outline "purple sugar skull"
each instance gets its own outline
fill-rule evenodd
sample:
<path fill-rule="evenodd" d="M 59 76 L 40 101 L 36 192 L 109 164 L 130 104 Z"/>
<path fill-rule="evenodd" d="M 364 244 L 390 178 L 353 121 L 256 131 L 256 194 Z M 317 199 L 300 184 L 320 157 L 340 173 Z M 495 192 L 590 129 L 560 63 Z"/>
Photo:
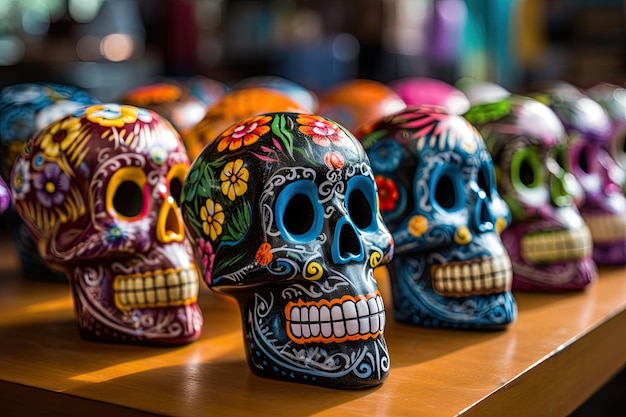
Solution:
<path fill-rule="evenodd" d="M 26 144 L 38 131 L 53 121 L 74 111 L 83 106 L 100 102 L 81 89 L 67 85 L 48 83 L 23 83 L 5 87 L 0 92 L 0 175 L 5 181 L 9 182 L 10 173 L 15 160 Z M 26 278 L 56 281 L 66 281 L 65 275 L 48 268 L 38 252 L 36 246 L 31 237 L 14 211 L 10 209 L 7 214 L 20 260 L 22 271 Z"/>
<path fill-rule="evenodd" d="M 538 101 L 529 97 L 511 95 L 495 101 L 474 105 L 465 116 L 478 127 L 484 138 L 496 166 L 498 189 L 512 211 L 512 224 L 500 235 L 511 259 L 513 270 L 513 288 L 518 290 L 543 291 L 579 290 L 584 288 L 597 277 L 595 264 L 591 258 L 592 248 L 591 236 L 575 204 L 580 188 L 573 176 L 565 171 L 559 163 L 567 138 L 562 124 L 552 110 Z"/>
<path fill-rule="evenodd" d="M 384 337 L 385 313 L 373 272 L 374 268 L 387 262 L 392 254 L 392 239 L 379 214 L 375 181 L 365 153 L 357 140 L 344 128 L 320 116 L 282 112 L 261 115 L 246 119 L 230 127 L 209 144 L 195 160 L 184 183 L 182 201 L 183 218 L 193 241 L 198 264 L 202 265 L 204 277 L 210 289 L 235 297 L 240 307 L 248 362 L 252 371 L 261 377 L 335 388 L 354 388 L 378 385 L 386 378 L 389 368 L 389 356 Z"/>
<path fill-rule="evenodd" d="M 193 341 L 200 335 L 203 319 L 197 303 L 199 285 L 198 274 L 177 205 L 189 162 L 179 134 L 156 114 L 148 110 L 114 104 L 99 105 L 83 108 L 45 127 L 28 144 L 14 165 L 10 185 L 14 206 L 33 236 L 46 262 L 66 274 L 71 284 L 78 327 L 83 338 L 97 341 L 157 345 L 179 345 Z"/>
<path fill-rule="evenodd" d="M 10 204 L 10 193 L 8 188 L 5 182 L 1 177 L 0 180 L 0 213 L 2 213 L 7 209 Z"/>
<path fill-rule="evenodd" d="M 511 291 L 512 278 L 511 263 L 498 235 L 510 221 L 510 211 L 497 192 L 491 158 L 480 135 L 463 117 L 450 113 L 441 107 L 417 106 L 381 119 L 361 140 L 369 156 L 378 186 L 383 218 L 391 231 L 395 242 L 395 252 L 389 268 L 393 300 L 393 313 L 396 320 L 420 326 L 466 329 L 504 328 L 515 319 L 517 310 Z"/>
<path fill-rule="evenodd" d="M 615 85 L 605 83 L 601 83 L 588 90 L 588 94 L 605 109 L 611 118 L 613 125 L 613 134 L 608 149 L 616 164 L 615 169 L 608 173 L 617 184 L 621 184 L 625 192 L 626 190 L 626 89 Z"/>
<path fill-rule="evenodd" d="M 537 95 L 539 99 L 544 100 L 555 112 L 563 124 L 569 136 L 569 141 L 566 154 L 568 170 L 574 175 L 584 191 L 584 200 L 579 208 L 581 214 L 591 233 L 593 244 L 593 259 L 599 264 L 626 264 L 626 198 L 613 173 L 617 169 L 616 162 L 608 151 L 613 135 L 613 128 L 609 117 L 605 110 L 596 102 L 576 88 L 568 84 L 557 84 Z"/>

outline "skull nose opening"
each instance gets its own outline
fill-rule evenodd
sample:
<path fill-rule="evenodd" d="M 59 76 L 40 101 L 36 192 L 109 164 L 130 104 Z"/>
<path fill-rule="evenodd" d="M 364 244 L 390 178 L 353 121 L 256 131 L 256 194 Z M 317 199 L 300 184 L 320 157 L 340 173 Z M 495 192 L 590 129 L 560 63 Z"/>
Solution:
<path fill-rule="evenodd" d="M 342 264 L 352 261 L 361 261 L 364 257 L 363 248 L 358 234 L 354 226 L 345 219 L 344 217 L 337 226 L 332 247 L 332 253 L 333 261 L 337 263 Z"/>
<path fill-rule="evenodd" d="M 474 218 L 475 223 L 479 231 L 484 232 L 490 231 L 494 230 L 494 220 L 493 216 L 490 211 L 488 206 L 488 202 L 486 194 L 483 190 L 479 190 L 478 195 L 477 202 L 475 207 Z"/>
<path fill-rule="evenodd" d="M 184 237 L 184 229 L 182 219 L 180 215 L 175 201 L 173 197 L 169 196 L 165 200 L 162 208 L 160 212 L 157 224 L 157 239 L 163 243 L 169 243 L 175 241 L 181 242 Z"/>

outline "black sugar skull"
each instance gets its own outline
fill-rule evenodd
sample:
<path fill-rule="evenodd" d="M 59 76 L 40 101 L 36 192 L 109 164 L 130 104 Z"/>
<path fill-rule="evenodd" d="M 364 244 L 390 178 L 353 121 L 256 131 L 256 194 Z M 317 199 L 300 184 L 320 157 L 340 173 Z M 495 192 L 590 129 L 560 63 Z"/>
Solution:
<path fill-rule="evenodd" d="M 200 335 L 203 319 L 197 303 L 199 280 L 190 245 L 186 238 L 178 205 L 183 180 L 189 167 L 189 161 L 179 134 L 155 113 L 144 109 L 114 104 L 98 104 L 81 109 L 47 126 L 29 142 L 13 167 L 10 187 L 15 208 L 32 234 L 43 257 L 48 264 L 66 273 L 72 288 L 77 322 L 82 337 L 96 341 L 159 345 L 178 345 L 193 341 Z"/>
<path fill-rule="evenodd" d="M 394 303 L 393 307 L 394 319 L 423 327 L 475 328 L 504 328 L 515 319 L 517 310 L 511 291 L 511 263 L 498 234 L 509 224 L 510 210 L 497 192 L 492 160 L 478 132 L 463 118 L 440 107 L 416 106 L 381 119 L 360 139 L 367 152 L 376 176 L 383 218 L 393 234 L 395 245 L 395 254 L 389 268 Z"/>
<path fill-rule="evenodd" d="M 378 385 L 386 378 L 389 368 L 389 357 L 384 337 L 385 311 L 372 270 L 390 259 L 393 246 L 391 236 L 379 216 L 376 185 L 367 157 L 357 140 L 338 124 L 319 116 L 290 113 L 269 113 L 246 119 L 228 129 L 207 145 L 192 165 L 183 187 L 182 208 L 185 224 L 194 242 L 198 263 L 202 265 L 204 277 L 210 289 L 235 297 L 240 307 L 249 366 L 255 374 L 268 378 L 335 388 L 352 388 Z"/>

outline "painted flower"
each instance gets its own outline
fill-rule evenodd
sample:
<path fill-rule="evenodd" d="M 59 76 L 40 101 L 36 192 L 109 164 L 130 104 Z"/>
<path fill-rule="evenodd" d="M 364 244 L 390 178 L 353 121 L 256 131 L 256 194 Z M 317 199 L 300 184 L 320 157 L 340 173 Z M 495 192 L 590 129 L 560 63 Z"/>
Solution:
<path fill-rule="evenodd" d="M 420 237 L 427 231 L 429 226 L 428 224 L 428 220 L 426 217 L 419 215 L 415 215 L 409 219 L 408 228 L 408 232 L 412 235 L 416 237 Z"/>
<path fill-rule="evenodd" d="M 300 124 L 299 131 L 308 136 L 310 136 L 315 143 L 321 146 L 328 146 L 332 143 L 339 146 L 343 146 L 344 141 L 348 139 L 344 131 L 340 129 L 337 125 L 319 116 L 313 115 L 302 115 L 297 116 L 296 122 Z"/>
<path fill-rule="evenodd" d="M 40 146 L 47 155 L 53 158 L 58 157 L 60 151 L 66 151 L 74 142 L 78 136 L 81 130 L 80 118 L 69 118 L 65 118 L 54 124 L 37 137 L 36 141 L 41 141 Z"/>
<path fill-rule="evenodd" d="M 236 197 L 244 194 L 247 190 L 247 182 L 249 178 L 249 170 L 243 166 L 243 159 L 237 159 L 226 164 L 220 175 L 220 179 L 222 182 L 221 186 L 223 194 L 227 196 L 232 201 L 234 201 Z"/>
<path fill-rule="evenodd" d="M 259 247 L 255 255 L 255 261 L 261 266 L 265 266 L 269 264 L 273 259 L 273 255 L 271 252 L 272 246 L 268 243 L 264 241 Z"/>
<path fill-rule="evenodd" d="M 16 161 L 14 166 L 13 171 L 11 182 L 12 192 L 16 199 L 22 199 L 30 190 L 30 176 L 29 165 L 28 161 L 20 158 Z"/>
<path fill-rule="evenodd" d="M 343 157 L 340 153 L 336 152 L 332 151 L 334 152 L 329 152 L 324 155 L 324 161 L 326 165 L 329 169 L 340 169 L 344 166 L 345 162 L 345 161 Z"/>
<path fill-rule="evenodd" d="M 103 245 L 108 249 L 113 249 L 120 250 L 120 249 L 128 246 L 131 240 L 131 236 L 126 229 L 122 228 L 117 224 L 108 224 L 105 229 Z"/>
<path fill-rule="evenodd" d="M 38 200 L 44 207 L 49 208 L 61 205 L 65 198 L 66 193 L 69 191 L 70 185 L 70 179 L 61 169 L 57 164 L 51 163 L 46 164 L 41 172 L 35 174 L 33 178 L 33 184 Z"/>
<path fill-rule="evenodd" d="M 394 210 L 396 208 L 399 197 L 399 192 L 397 186 L 393 180 L 389 178 L 385 177 L 381 175 L 377 175 L 375 178 L 376 185 L 377 185 L 381 211 L 386 212 Z"/>
<path fill-rule="evenodd" d="M 242 147 L 250 145 L 256 142 L 260 137 L 271 129 L 267 124 L 272 120 L 272 116 L 258 116 L 251 119 L 246 120 L 235 125 L 226 130 L 220 137 L 217 149 L 220 153 L 221 152 L 228 148 L 230 152 Z"/>
<path fill-rule="evenodd" d="M 200 238 L 198 242 L 198 248 L 201 260 L 202 267 L 205 272 L 205 276 L 204 277 L 207 284 L 211 284 L 211 273 L 213 268 L 213 264 L 215 256 L 211 243 L 203 238 Z"/>
<path fill-rule="evenodd" d="M 383 139 L 372 146 L 368 154 L 372 168 L 377 172 L 383 172 L 387 173 L 396 171 L 400 165 L 403 151 L 401 145 L 394 140 L 387 139 Z"/>
<path fill-rule="evenodd" d="M 222 229 L 225 219 L 225 214 L 222 205 L 216 203 L 211 199 L 207 199 L 204 206 L 200 210 L 200 214 L 204 234 L 208 236 L 212 241 L 216 240 L 218 236 L 222 234 Z"/>
<path fill-rule="evenodd" d="M 133 123 L 137 120 L 139 109 L 133 106 L 114 104 L 100 104 L 91 106 L 85 109 L 85 114 L 88 120 L 102 126 L 109 127 L 113 126 L 118 127 L 122 127 L 127 124 Z"/>

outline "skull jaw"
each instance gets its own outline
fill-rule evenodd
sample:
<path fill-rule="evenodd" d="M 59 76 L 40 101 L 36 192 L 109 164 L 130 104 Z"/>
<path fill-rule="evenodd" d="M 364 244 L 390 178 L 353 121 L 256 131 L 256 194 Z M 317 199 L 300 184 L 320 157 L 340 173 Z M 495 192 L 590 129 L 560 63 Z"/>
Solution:
<path fill-rule="evenodd" d="M 394 257 L 388 266 L 392 291 L 394 319 L 400 322 L 422 327 L 431 327 L 470 330 L 499 330 L 505 328 L 517 318 L 517 306 L 509 289 L 490 293 L 463 296 L 459 297 L 444 296 L 435 292 L 432 287 L 432 280 L 430 270 L 427 266 L 426 258 L 415 255 L 410 257 L 398 256 Z"/>
<path fill-rule="evenodd" d="M 200 337 L 203 325 L 203 317 L 197 302 L 197 292 L 189 299 L 161 306 L 150 305 L 125 308 L 116 305 L 110 282 L 110 270 L 101 267 L 87 268 L 75 266 L 72 275 L 68 275 L 74 300 L 75 315 L 79 334 L 84 339 L 97 342 L 155 346 L 176 346 L 191 343 Z"/>
<path fill-rule="evenodd" d="M 552 259 L 544 258 L 535 262 L 529 261 L 528 249 L 523 249 L 523 236 L 531 236 L 527 233 L 532 231 L 525 224 L 513 224 L 503 231 L 501 236 L 504 245 L 511 259 L 513 272 L 513 290 L 537 292 L 579 291 L 585 288 L 596 279 L 597 271 L 595 263 L 591 258 L 591 246 L 590 237 L 586 229 L 577 230 L 562 228 L 554 229 L 554 225 L 545 224 L 539 227 L 536 222 L 530 227 L 553 232 L 540 232 L 535 234 L 535 238 L 542 238 L 547 236 L 551 239 L 555 236 L 562 237 L 557 241 L 568 242 L 567 246 L 572 250 L 568 251 L 557 251 Z M 543 256 L 539 251 L 535 251 L 539 257 Z"/>
<path fill-rule="evenodd" d="M 244 342 L 248 364 L 254 374 L 264 378 L 336 389 L 354 389 L 372 387 L 381 384 L 387 377 L 389 370 L 389 354 L 382 331 L 368 337 L 364 335 L 361 339 L 338 342 L 293 341 L 294 336 L 287 333 L 286 303 L 283 299 L 284 291 L 259 290 L 254 291 L 238 292 L 235 296 L 240 308 L 244 333 Z"/>
<path fill-rule="evenodd" d="M 585 211 L 581 210 L 581 214 L 587 225 L 591 233 L 593 244 L 593 258 L 596 263 L 606 265 L 621 265 L 626 264 L 626 212 L 609 212 Z"/>

